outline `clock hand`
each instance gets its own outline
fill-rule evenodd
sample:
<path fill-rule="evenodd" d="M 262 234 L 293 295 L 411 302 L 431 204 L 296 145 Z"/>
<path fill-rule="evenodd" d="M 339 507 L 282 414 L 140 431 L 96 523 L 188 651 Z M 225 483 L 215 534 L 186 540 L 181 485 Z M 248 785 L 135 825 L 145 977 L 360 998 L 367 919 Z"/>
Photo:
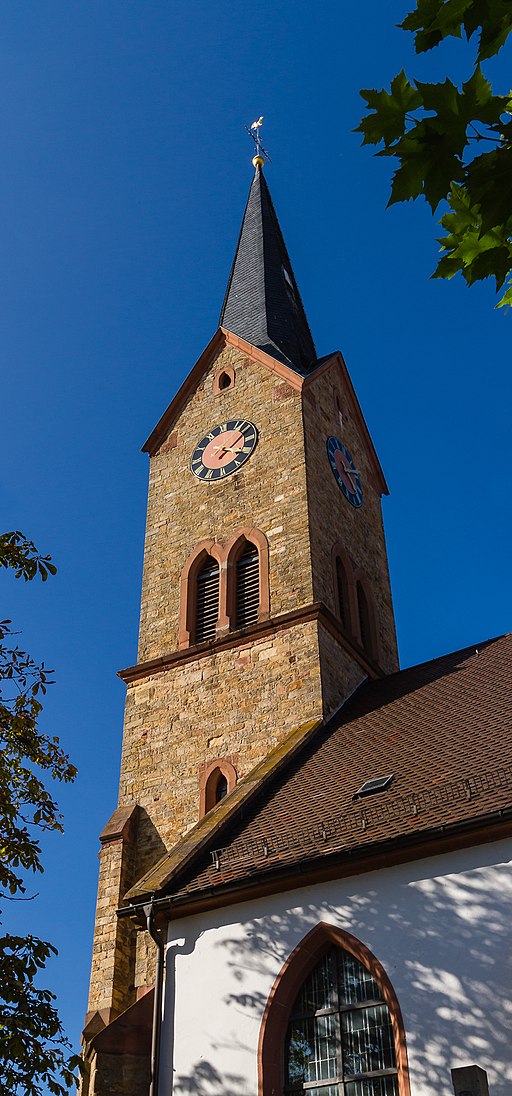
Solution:
<path fill-rule="evenodd" d="M 359 471 L 350 467 L 344 466 L 344 469 L 345 473 L 353 476 L 357 475 L 358 476 L 360 475 Z"/>
<path fill-rule="evenodd" d="M 214 447 L 214 452 L 221 452 L 225 453 L 229 452 L 236 453 L 243 451 L 243 447 L 223 446 Z"/>

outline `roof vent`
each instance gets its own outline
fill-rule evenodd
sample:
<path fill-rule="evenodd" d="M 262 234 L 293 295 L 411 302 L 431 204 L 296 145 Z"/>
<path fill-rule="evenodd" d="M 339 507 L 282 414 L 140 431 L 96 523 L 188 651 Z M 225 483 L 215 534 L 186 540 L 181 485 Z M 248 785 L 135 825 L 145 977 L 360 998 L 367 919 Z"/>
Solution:
<path fill-rule="evenodd" d="M 369 780 L 362 784 L 361 786 L 354 795 L 354 799 L 364 797 L 387 790 L 393 781 L 394 773 L 386 776 Z"/>

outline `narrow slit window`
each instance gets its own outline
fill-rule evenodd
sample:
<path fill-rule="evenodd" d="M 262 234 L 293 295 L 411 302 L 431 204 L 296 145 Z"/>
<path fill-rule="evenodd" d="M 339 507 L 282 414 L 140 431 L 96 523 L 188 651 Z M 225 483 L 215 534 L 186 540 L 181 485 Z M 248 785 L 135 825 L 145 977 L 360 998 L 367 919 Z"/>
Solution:
<path fill-rule="evenodd" d="M 219 612 L 219 565 L 209 556 L 197 576 L 197 589 L 195 643 L 205 642 L 214 639 L 216 634 L 216 628 Z"/>
<path fill-rule="evenodd" d="M 342 625 L 345 631 L 349 631 L 348 593 L 346 576 L 344 567 L 339 555 L 336 559 L 337 598 L 338 614 Z"/>
<path fill-rule="evenodd" d="M 367 596 L 361 583 L 357 581 L 357 599 L 361 640 L 362 647 L 372 657 L 374 653 L 373 648 L 371 626 L 370 609 Z"/>
<path fill-rule="evenodd" d="M 248 543 L 236 563 L 236 628 L 248 627 L 258 622 L 258 616 L 260 595 L 259 574 L 259 554 L 257 548 L 252 544 Z"/>

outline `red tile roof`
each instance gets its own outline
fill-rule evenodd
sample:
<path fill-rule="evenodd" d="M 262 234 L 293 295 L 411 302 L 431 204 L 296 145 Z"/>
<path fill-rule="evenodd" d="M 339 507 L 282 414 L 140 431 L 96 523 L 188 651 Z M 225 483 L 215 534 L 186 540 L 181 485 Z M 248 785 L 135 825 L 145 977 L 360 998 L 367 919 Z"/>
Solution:
<path fill-rule="evenodd" d="M 286 764 L 262 774 L 258 795 L 228 815 L 224 826 L 217 826 L 210 842 L 198 841 L 197 856 L 180 863 L 179 846 L 158 865 L 159 891 L 181 899 L 199 897 L 203 891 L 258 879 L 272 871 L 364 851 L 407 836 L 419 839 L 434 828 L 466 823 L 512 808 L 512 636 L 507 635 L 399 672 L 385 678 L 364 683 L 336 715 L 307 738 Z M 359 800 L 353 796 L 366 780 L 393 774 L 393 781 L 387 790 Z M 147 893 L 143 880 L 129 895 Z"/>

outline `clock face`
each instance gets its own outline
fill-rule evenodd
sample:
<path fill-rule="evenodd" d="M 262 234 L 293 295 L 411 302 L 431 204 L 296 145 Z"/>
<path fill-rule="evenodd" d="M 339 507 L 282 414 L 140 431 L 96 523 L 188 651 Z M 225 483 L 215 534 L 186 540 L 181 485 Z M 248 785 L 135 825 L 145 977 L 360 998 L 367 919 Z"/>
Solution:
<path fill-rule="evenodd" d="M 190 469 L 197 478 L 208 482 L 221 480 L 239 469 L 251 455 L 255 448 L 258 438 L 257 428 L 249 421 L 243 419 L 227 420 L 213 427 L 198 443 L 192 455 Z"/>
<path fill-rule="evenodd" d="M 327 451 L 332 471 L 341 490 L 349 502 L 355 507 L 361 507 L 363 500 L 363 492 L 359 473 L 356 468 L 348 450 L 338 438 L 332 436 L 327 439 Z"/>

